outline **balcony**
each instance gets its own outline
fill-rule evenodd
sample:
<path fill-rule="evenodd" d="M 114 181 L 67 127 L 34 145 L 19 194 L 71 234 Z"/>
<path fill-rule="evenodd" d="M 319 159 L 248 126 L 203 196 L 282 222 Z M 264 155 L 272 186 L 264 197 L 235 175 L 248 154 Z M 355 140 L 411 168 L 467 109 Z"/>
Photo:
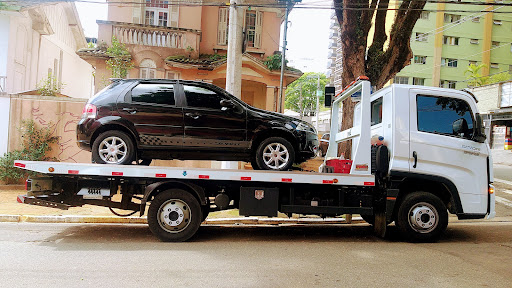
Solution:
<path fill-rule="evenodd" d="M 190 47 L 194 49 L 193 51 L 198 51 L 201 34 L 200 30 L 187 29 L 170 27 L 157 26 L 118 22 L 97 20 L 99 27 L 100 25 L 98 39 L 110 44 L 112 36 L 115 36 L 120 43 L 126 44 L 179 49 L 186 49 Z"/>

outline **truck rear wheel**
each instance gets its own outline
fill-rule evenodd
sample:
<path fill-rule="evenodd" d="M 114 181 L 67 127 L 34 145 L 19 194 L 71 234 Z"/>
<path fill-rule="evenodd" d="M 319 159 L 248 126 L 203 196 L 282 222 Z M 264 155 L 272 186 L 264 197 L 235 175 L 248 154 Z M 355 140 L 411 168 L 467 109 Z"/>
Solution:
<path fill-rule="evenodd" d="M 186 191 L 179 189 L 170 189 L 157 194 L 150 205 L 148 213 L 148 221 L 149 227 L 153 234 L 157 236 L 160 240 L 168 242 L 179 242 L 188 240 L 196 233 L 201 223 L 202 214 L 200 205 L 196 198 Z"/>
<path fill-rule="evenodd" d="M 407 240 L 413 242 L 427 242 L 436 241 L 446 229 L 448 222 L 448 213 L 445 205 L 440 198 L 430 193 L 422 192 L 415 192 L 405 196 L 399 208 L 396 223 L 401 235 Z"/>

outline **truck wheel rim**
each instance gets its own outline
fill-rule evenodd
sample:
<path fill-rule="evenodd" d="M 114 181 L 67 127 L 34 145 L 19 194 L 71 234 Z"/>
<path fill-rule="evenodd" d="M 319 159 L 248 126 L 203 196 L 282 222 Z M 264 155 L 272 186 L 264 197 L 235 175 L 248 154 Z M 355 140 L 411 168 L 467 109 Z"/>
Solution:
<path fill-rule="evenodd" d="M 280 169 L 286 166 L 288 163 L 290 156 L 288 149 L 284 145 L 280 143 L 269 143 L 263 151 L 263 160 L 266 165 L 271 169 L 276 170 Z"/>
<path fill-rule="evenodd" d="M 107 163 L 112 164 L 116 164 L 122 162 L 127 156 L 128 149 L 126 143 L 120 138 L 115 136 L 111 136 L 104 139 L 100 144 L 98 148 L 99 155 L 102 160 Z"/>
<path fill-rule="evenodd" d="M 172 233 L 178 233 L 182 231 L 187 228 L 190 223 L 191 217 L 191 212 L 190 208 L 186 203 L 179 199 L 170 199 L 161 205 L 158 214 L 158 220 L 160 227 L 166 231 Z"/>
<path fill-rule="evenodd" d="M 409 211 L 409 223 L 411 228 L 415 231 L 421 233 L 428 233 L 432 231 L 437 227 L 438 223 L 439 216 L 437 210 L 429 203 L 422 202 L 414 205 Z"/>

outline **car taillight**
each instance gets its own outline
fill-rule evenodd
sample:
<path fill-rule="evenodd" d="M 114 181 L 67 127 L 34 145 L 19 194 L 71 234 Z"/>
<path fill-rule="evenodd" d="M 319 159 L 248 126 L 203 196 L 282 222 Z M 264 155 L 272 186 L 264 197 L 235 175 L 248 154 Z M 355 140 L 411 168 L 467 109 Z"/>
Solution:
<path fill-rule="evenodd" d="M 96 118 L 97 114 L 97 108 L 95 105 L 91 104 L 86 104 L 84 108 L 83 109 L 82 114 L 82 118 L 92 118 L 92 119 Z"/>

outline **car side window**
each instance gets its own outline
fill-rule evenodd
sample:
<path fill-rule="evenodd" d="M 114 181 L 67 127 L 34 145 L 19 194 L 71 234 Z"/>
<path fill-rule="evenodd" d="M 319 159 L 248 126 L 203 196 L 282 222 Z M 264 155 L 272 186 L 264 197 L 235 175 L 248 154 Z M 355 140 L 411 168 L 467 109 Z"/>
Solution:
<path fill-rule="evenodd" d="M 220 101 L 224 98 L 218 94 L 214 91 L 201 87 L 188 85 L 184 85 L 184 89 L 185 97 L 187 102 L 187 106 L 192 107 L 208 108 L 212 109 L 216 109 L 220 110 L 221 108 Z"/>
<path fill-rule="evenodd" d="M 371 126 L 382 123 L 382 110 L 383 98 L 381 97 L 371 102 Z"/>
<path fill-rule="evenodd" d="M 141 83 L 132 89 L 131 96 L 133 102 L 138 102 L 156 104 L 175 105 L 174 90 L 174 84 L 159 84 Z"/>
<path fill-rule="evenodd" d="M 473 135 L 473 120 L 471 108 L 467 102 L 463 100 L 454 98 L 419 95 L 417 97 L 417 117 L 418 131 L 461 137 L 471 139 Z M 467 127 L 464 133 L 458 133 L 454 130 L 457 125 L 453 125 L 456 121 L 459 123 L 465 122 L 464 127 L 467 123 Z"/>

